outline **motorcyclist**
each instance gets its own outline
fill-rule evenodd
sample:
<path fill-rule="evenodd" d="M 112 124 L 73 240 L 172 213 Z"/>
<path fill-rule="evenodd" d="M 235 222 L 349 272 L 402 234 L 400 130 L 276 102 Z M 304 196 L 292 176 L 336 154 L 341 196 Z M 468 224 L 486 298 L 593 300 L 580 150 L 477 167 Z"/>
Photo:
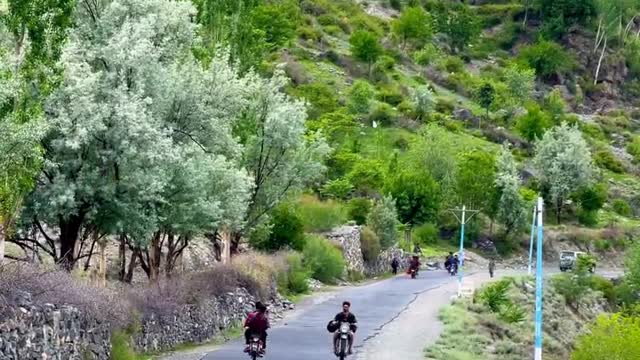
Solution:
<path fill-rule="evenodd" d="M 410 262 L 409 269 L 408 273 L 409 273 L 413 270 L 417 271 L 415 272 L 417 273 L 421 264 L 418 256 L 413 256 L 411 261 Z"/>
<path fill-rule="evenodd" d="M 349 341 L 349 347 L 348 354 L 352 354 L 352 347 L 354 342 L 355 334 L 357 327 L 357 322 L 356 318 L 354 314 L 350 312 L 350 308 L 351 304 L 349 301 L 344 301 L 342 305 L 342 311 L 337 314 L 334 318 L 333 323 L 337 325 L 341 322 L 346 322 L 350 324 Z M 335 330 L 333 339 L 334 345 L 334 352 L 338 351 L 337 350 L 337 345 L 339 337 L 339 332 Z"/>
<path fill-rule="evenodd" d="M 392 272 L 396 276 L 399 265 L 399 261 L 397 257 L 394 257 L 391 263 L 392 271 Z"/>
<path fill-rule="evenodd" d="M 445 264 L 445 268 L 449 271 L 451 266 L 452 266 L 452 262 L 454 258 L 454 257 L 452 252 L 448 252 L 450 253 L 446 256 Z"/>
<path fill-rule="evenodd" d="M 458 254 L 455 254 L 451 262 L 451 264 L 456 274 L 459 268 L 460 263 L 459 259 Z"/>
<path fill-rule="evenodd" d="M 270 328 L 267 312 L 267 307 L 262 302 L 258 301 L 255 305 L 256 310 L 250 313 L 247 317 L 244 323 L 246 347 L 244 351 L 248 353 L 249 349 L 250 339 L 252 334 L 258 334 L 262 342 L 262 354 L 266 353 L 266 345 L 267 334 L 266 330 Z"/>

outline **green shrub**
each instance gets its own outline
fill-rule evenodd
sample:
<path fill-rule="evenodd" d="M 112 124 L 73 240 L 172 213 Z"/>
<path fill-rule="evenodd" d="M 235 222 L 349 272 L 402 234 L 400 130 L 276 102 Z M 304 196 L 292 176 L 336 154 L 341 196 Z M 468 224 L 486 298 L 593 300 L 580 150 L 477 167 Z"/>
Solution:
<path fill-rule="evenodd" d="M 124 332 L 120 331 L 115 331 L 111 336 L 111 360 L 137 360 L 138 358 L 137 354 L 134 351 L 129 343 L 129 335 Z"/>
<path fill-rule="evenodd" d="M 629 217 L 632 215 L 632 209 L 628 202 L 624 200 L 620 199 L 615 199 L 612 205 L 615 212 L 622 216 Z"/>
<path fill-rule="evenodd" d="M 303 251 L 305 265 L 312 273 L 312 277 L 324 283 L 333 283 L 344 274 L 345 263 L 341 251 L 335 246 L 327 240 L 321 237 L 309 235 L 307 238 L 305 247 Z"/>
<path fill-rule="evenodd" d="M 440 70 L 444 70 L 450 73 L 456 73 L 464 71 L 464 64 L 463 60 L 458 57 L 454 56 L 447 56 L 439 61 L 438 67 Z"/>
<path fill-rule="evenodd" d="M 357 114 L 365 114 L 369 112 L 371 104 L 371 99 L 375 94 L 375 93 L 372 87 L 368 82 L 361 80 L 356 80 L 350 89 L 349 93 L 348 106 L 350 111 Z"/>
<path fill-rule="evenodd" d="M 500 312 L 501 308 L 506 305 L 510 303 L 508 296 L 508 291 L 511 285 L 510 280 L 506 279 L 494 283 L 487 286 L 478 293 L 476 299 L 481 303 L 489 308 L 492 312 L 496 313 Z"/>
<path fill-rule="evenodd" d="M 308 109 L 309 118 L 316 119 L 320 117 L 321 115 L 335 111 L 338 106 L 338 99 L 335 90 L 325 84 L 317 82 L 309 84 L 303 84 L 296 87 L 292 91 L 295 96 L 303 98 L 308 101 L 311 106 Z"/>
<path fill-rule="evenodd" d="M 380 253 L 381 249 L 380 241 L 377 235 L 368 227 L 364 227 L 361 232 L 361 247 L 364 260 L 368 262 L 375 261 Z"/>
<path fill-rule="evenodd" d="M 303 27 L 299 27 L 296 31 L 299 38 L 304 40 L 313 41 L 317 41 L 321 39 L 322 37 L 322 32 L 313 27 L 309 26 L 301 26 Z"/>
<path fill-rule="evenodd" d="M 345 178 L 339 179 L 331 180 L 324 184 L 321 190 L 322 195 L 330 198 L 339 199 L 343 199 L 347 198 L 353 189 L 353 185 Z"/>
<path fill-rule="evenodd" d="M 376 66 L 377 64 L 378 70 L 379 69 L 386 72 L 389 71 L 393 70 L 396 63 L 396 61 L 393 57 L 386 55 L 382 55 L 378 60 Z"/>
<path fill-rule="evenodd" d="M 518 132 L 527 140 L 531 142 L 541 138 L 545 132 L 551 125 L 551 117 L 536 104 L 532 103 L 527 105 L 527 113 L 522 115 L 517 118 L 515 127 Z"/>
<path fill-rule="evenodd" d="M 367 220 L 367 225 L 373 230 L 380 240 L 381 245 L 383 249 L 387 249 L 395 244 L 397 236 L 397 232 L 396 227 L 398 223 L 397 212 L 395 202 L 390 196 L 386 196 L 380 201 L 378 201 L 369 214 Z"/>
<path fill-rule="evenodd" d="M 632 140 L 627 146 L 626 148 L 628 153 L 633 156 L 636 162 L 640 162 L 640 136 L 634 136 Z"/>
<path fill-rule="evenodd" d="M 338 226 L 345 224 L 347 217 L 345 207 L 340 203 L 333 200 L 321 201 L 312 196 L 303 196 L 299 201 L 297 205 L 297 209 L 303 224 L 305 232 L 321 232 L 328 231 Z"/>
<path fill-rule="evenodd" d="M 499 316 L 500 319 L 510 324 L 519 323 L 523 322 L 526 318 L 526 314 L 523 308 L 515 304 L 511 303 L 506 303 L 508 304 L 503 305 L 500 311 Z"/>
<path fill-rule="evenodd" d="M 350 200 L 347 207 L 348 209 L 349 219 L 355 221 L 357 225 L 362 225 L 366 223 L 367 217 L 372 207 L 372 204 L 370 200 L 366 198 L 355 198 Z"/>
<path fill-rule="evenodd" d="M 615 305 L 616 303 L 616 294 L 614 284 L 609 280 L 603 277 L 594 275 L 590 279 L 591 282 L 589 287 L 593 290 L 598 291 L 602 293 L 604 297 L 610 304 Z"/>
<path fill-rule="evenodd" d="M 371 114 L 370 113 L 369 119 L 371 122 L 375 121 L 379 124 L 385 126 L 389 126 L 393 124 L 395 120 L 396 116 L 394 111 L 390 105 L 385 103 L 379 103 L 375 108 Z"/>
<path fill-rule="evenodd" d="M 285 248 L 289 248 L 297 250 L 302 250 L 304 243 L 304 226 L 301 217 L 296 213 L 296 209 L 292 206 L 286 203 L 281 203 L 272 211 L 270 223 L 271 227 L 268 237 L 263 233 L 267 230 L 263 228 L 256 230 L 251 238 L 252 244 L 255 248 L 266 251 L 276 251 Z"/>
<path fill-rule="evenodd" d="M 579 223 L 583 225 L 593 227 L 591 226 L 596 226 L 598 222 L 598 211 L 596 210 L 590 210 L 580 209 L 578 212 L 578 219 Z"/>
<path fill-rule="evenodd" d="M 400 90 L 394 86 L 384 86 L 377 92 L 376 99 L 385 103 L 389 104 L 393 106 L 397 106 L 399 104 L 403 101 L 404 97 Z"/>
<path fill-rule="evenodd" d="M 293 295 L 307 293 L 309 289 L 309 285 L 308 281 L 310 276 L 309 270 L 304 267 L 303 258 L 300 254 L 296 253 L 287 254 L 286 261 L 287 267 L 285 271 L 278 274 L 278 285 L 279 291 L 285 295 Z"/>
<path fill-rule="evenodd" d="M 575 351 L 572 353 L 571 360 L 595 360 L 608 359 L 631 360 L 637 359 L 640 352 L 640 317 L 626 317 L 619 314 L 601 315 L 594 324 L 590 326 L 588 331 L 577 340 Z"/>
<path fill-rule="evenodd" d="M 554 287 L 557 292 L 564 297 L 566 304 L 576 308 L 578 307 L 579 300 L 589 291 L 589 281 L 588 276 L 581 274 L 576 275 L 567 273 L 558 275 L 553 278 L 552 281 Z"/>
<path fill-rule="evenodd" d="M 537 75 L 543 78 L 547 78 L 559 73 L 563 73 L 569 70 L 573 67 L 574 61 L 571 57 L 559 44 L 549 41 L 541 41 L 537 43 L 523 48 L 518 56 L 519 60 L 535 70 Z"/>
<path fill-rule="evenodd" d="M 426 223 L 414 229 L 414 238 L 419 244 L 424 245 L 428 245 L 437 243 L 438 239 L 439 230 L 434 224 L 430 223 Z"/>
<path fill-rule="evenodd" d="M 594 159 L 595 163 L 602 168 L 604 168 L 616 173 L 624 173 L 625 170 L 623 165 L 610 151 L 606 150 L 600 150 L 594 154 Z"/>
<path fill-rule="evenodd" d="M 412 58 L 417 64 L 425 66 L 429 65 L 438 59 L 439 54 L 437 48 L 432 44 L 427 44 L 424 48 L 413 53 Z"/>

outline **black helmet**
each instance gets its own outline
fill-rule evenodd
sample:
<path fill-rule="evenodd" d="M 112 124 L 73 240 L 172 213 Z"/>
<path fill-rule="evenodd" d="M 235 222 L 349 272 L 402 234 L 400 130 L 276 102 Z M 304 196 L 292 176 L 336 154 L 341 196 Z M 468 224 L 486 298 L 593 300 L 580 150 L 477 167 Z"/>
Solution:
<path fill-rule="evenodd" d="M 255 304 L 255 306 L 258 311 L 263 313 L 266 312 L 267 308 L 262 302 L 258 301 Z"/>

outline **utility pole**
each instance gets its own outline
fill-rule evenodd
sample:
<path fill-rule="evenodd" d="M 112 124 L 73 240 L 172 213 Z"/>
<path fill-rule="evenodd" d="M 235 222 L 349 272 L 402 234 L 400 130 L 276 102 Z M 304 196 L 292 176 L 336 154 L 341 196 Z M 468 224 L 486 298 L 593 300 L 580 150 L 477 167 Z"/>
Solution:
<path fill-rule="evenodd" d="M 533 208 L 532 221 L 530 239 L 529 255 L 528 266 L 528 275 L 532 275 L 532 270 L 533 252 L 534 238 L 536 226 L 537 205 L 534 205 Z"/>
<path fill-rule="evenodd" d="M 475 214 L 479 212 L 478 210 L 472 210 L 466 209 L 466 205 L 463 205 L 462 208 L 450 209 L 450 210 L 454 215 L 461 225 L 460 241 L 459 256 L 458 279 L 458 297 L 461 297 L 462 291 L 462 282 L 463 272 L 462 268 L 464 264 L 464 243 L 465 225 Z M 470 212 L 471 214 L 467 219 L 466 212 Z M 456 214 L 461 210 L 461 218 Z"/>
<path fill-rule="evenodd" d="M 542 197 L 538 197 L 537 214 L 537 220 L 538 228 L 536 261 L 536 281 L 535 316 L 535 337 L 534 360 L 542 360 L 542 304 L 543 282 L 542 252 L 543 244 L 543 201 Z"/>

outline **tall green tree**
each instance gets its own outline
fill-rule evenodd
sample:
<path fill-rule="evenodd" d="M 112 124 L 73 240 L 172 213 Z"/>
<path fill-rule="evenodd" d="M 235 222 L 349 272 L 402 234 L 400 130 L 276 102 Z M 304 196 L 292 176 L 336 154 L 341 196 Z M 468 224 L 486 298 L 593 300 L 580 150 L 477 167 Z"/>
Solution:
<path fill-rule="evenodd" d="M 439 210 L 441 201 L 439 185 L 430 174 L 420 171 L 416 171 L 404 170 L 399 173 L 394 175 L 387 186 L 386 190 L 395 200 L 399 219 L 402 223 L 416 225 L 435 220 Z"/>
<path fill-rule="evenodd" d="M 496 190 L 496 160 L 494 155 L 488 152 L 477 150 L 464 152 L 460 157 L 458 164 L 459 168 L 456 175 L 457 195 L 460 203 L 482 211 L 493 219 L 495 216 L 492 204 Z"/>
<path fill-rule="evenodd" d="M 553 128 L 546 132 L 542 138 L 536 144 L 536 153 L 534 159 L 535 166 L 540 175 L 543 185 L 549 189 L 549 199 L 554 205 L 558 223 L 560 223 L 562 210 L 565 202 L 569 196 L 583 186 L 591 184 L 595 170 L 589 148 L 579 129 L 563 123 L 562 125 Z"/>
<path fill-rule="evenodd" d="M 407 41 L 413 41 L 419 45 L 429 40 L 432 34 L 431 19 L 430 15 L 420 6 L 406 8 L 401 14 L 399 18 L 393 21 L 392 25 L 392 29 L 395 36 L 401 39 L 402 46 L 403 50 L 406 46 Z"/>
<path fill-rule="evenodd" d="M 534 103 L 530 103 L 526 105 L 527 112 L 517 118 L 515 127 L 519 134 L 527 140 L 531 142 L 541 138 L 545 132 L 551 125 L 551 118 L 546 112 L 542 110 L 538 104 Z"/>
<path fill-rule="evenodd" d="M 489 82 L 484 82 L 476 91 L 475 97 L 479 105 L 480 105 L 485 109 L 486 113 L 486 118 L 489 119 L 489 111 L 495 100 L 496 95 L 496 91 L 493 85 Z"/>
<path fill-rule="evenodd" d="M 383 52 L 383 49 L 379 42 L 378 37 L 373 33 L 363 30 L 358 30 L 352 34 L 350 38 L 351 52 L 355 58 L 368 64 L 369 74 L 371 76 L 372 66 Z"/>
<path fill-rule="evenodd" d="M 497 219 L 504 227 L 505 239 L 509 239 L 513 232 L 524 226 L 526 222 L 526 202 L 523 198 L 519 190 L 520 184 L 520 180 L 515 160 L 507 144 L 503 144 L 500 155 L 497 161 L 497 175 L 495 179 L 495 185 L 500 195 L 498 204 Z"/>
<path fill-rule="evenodd" d="M 391 196 L 384 196 L 381 200 L 376 203 L 367 216 L 367 225 L 377 236 L 383 249 L 389 248 L 396 243 L 397 235 L 396 227 L 398 223 L 398 219 L 395 201 Z"/>

